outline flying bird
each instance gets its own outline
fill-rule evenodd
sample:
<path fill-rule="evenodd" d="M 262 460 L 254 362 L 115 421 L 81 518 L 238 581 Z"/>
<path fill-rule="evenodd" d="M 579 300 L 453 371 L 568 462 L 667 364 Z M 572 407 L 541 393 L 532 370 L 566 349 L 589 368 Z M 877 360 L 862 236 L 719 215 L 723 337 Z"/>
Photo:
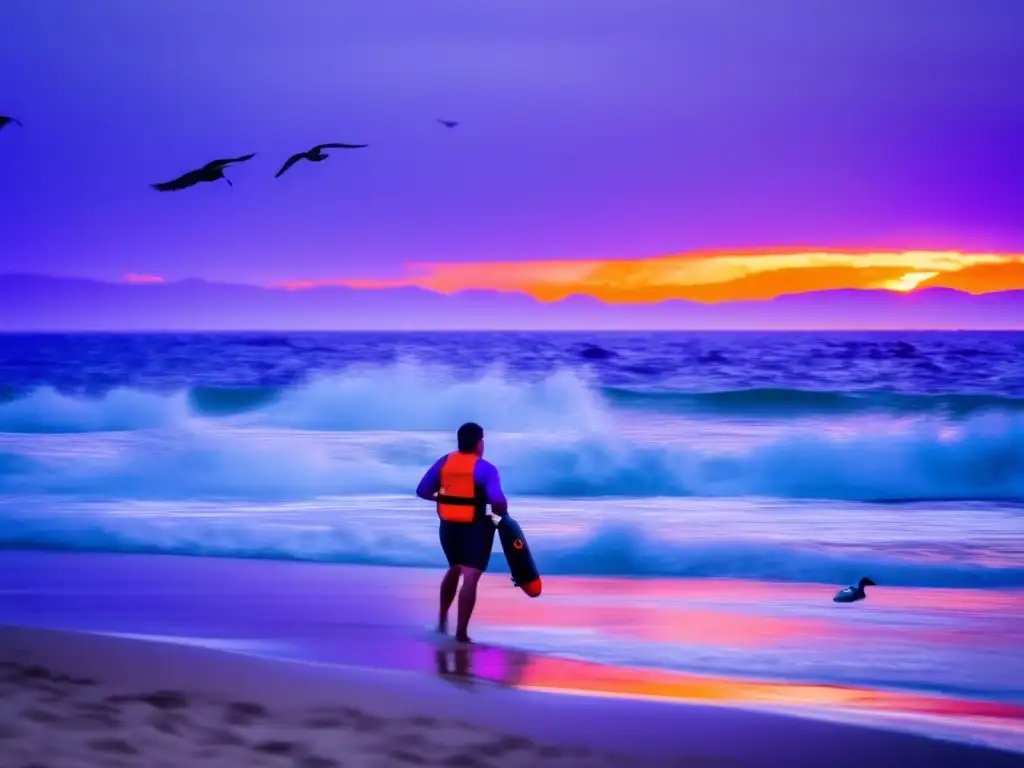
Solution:
<path fill-rule="evenodd" d="M 453 128 L 458 126 L 460 122 L 450 120 L 438 119 L 438 122 L 447 128 Z"/>
<path fill-rule="evenodd" d="M 329 155 L 321 151 L 326 148 L 353 149 L 368 147 L 368 144 L 362 144 L 326 143 L 314 147 L 306 152 L 301 152 L 291 156 L 275 176 L 275 179 L 279 177 L 289 169 L 293 165 L 301 159 L 306 159 L 312 162 L 320 162 L 327 159 Z"/>
<path fill-rule="evenodd" d="M 22 123 L 17 119 L 13 117 L 0 115 L 0 130 L 9 124 L 15 124 L 22 128 Z"/>
<path fill-rule="evenodd" d="M 223 179 L 232 187 L 232 182 L 224 174 L 224 170 L 229 164 L 247 161 L 254 157 L 255 152 L 235 158 L 221 159 L 213 161 L 196 170 L 191 171 L 171 181 L 151 185 L 153 189 L 163 192 L 181 190 L 195 185 L 201 182 L 210 182 Z"/>

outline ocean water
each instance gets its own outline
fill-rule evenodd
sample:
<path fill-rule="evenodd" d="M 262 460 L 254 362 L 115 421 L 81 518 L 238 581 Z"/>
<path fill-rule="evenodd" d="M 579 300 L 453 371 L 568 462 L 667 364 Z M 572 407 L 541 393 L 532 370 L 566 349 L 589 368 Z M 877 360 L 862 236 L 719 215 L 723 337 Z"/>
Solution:
<path fill-rule="evenodd" d="M 427 567 L 442 566 L 433 511 L 412 493 L 426 466 L 452 447 L 456 426 L 473 419 L 486 429 L 486 455 L 499 467 L 512 512 L 526 527 L 541 570 L 568 583 L 586 577 L 589 611 L 575 623 L 502 620 L 482 609 L 481 628 L 523 648 L 623 664 L 888 686 L 1024 702 L 1024 392 L 1024 333 L 299 334 L 0 335 L 0 548 L 120 552 Z M 667 601 L 680 627 L 717 604 L 728 615 L 825 619 L 854 637 L 870 662 L 832 652 L 843 632 L 812 652 L 788 635 L 783 645 L 744 650 L 742 638 L 700 637 L 679 630 L 625 640 L 595 618 L 598 584 L 635 584 L 619 602 Z M 866 602 L 835 607 L 830 595 L 865 574 L 879 583 Z M 692 585 L 751 584 L 749 590 L 695 598 Z M 496 551 L 491 570 L 499 574 L 505 563 Z M 524 614 L 545 600 L 517 604 Z"/>

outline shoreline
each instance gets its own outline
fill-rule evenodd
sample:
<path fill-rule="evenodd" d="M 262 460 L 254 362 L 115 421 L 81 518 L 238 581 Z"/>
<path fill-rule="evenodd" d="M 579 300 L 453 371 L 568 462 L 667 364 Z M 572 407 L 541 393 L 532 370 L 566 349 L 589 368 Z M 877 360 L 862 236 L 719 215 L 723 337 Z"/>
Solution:
<path fill-rule="evenodd" d="M 436 601 L 436 572 L 384 567 L 144 555 L 0 551 L 0 649 L 38 653 L 36 662 L 59 675 L 95 677 L 127 694 L 188 686 L 189 692 L 239 696 L 263 703 L 293 701 L 294 706 L 347 706 L 374 711 L 387 721 L 399 715 L 392 702 L 405 702 L 408 717 L 429 713 L 542 744 L 612 753 L 628 750 L 641 760 L 663 760 L 677 754 L 741 765 L 809 764 L 824 752 L 837 755 L 828 764 L 857 766 L 895 754 L 909 764 L 1024 765 L 1024 706 L 1015 695 L 1006 700 L 957 694 L 815 676 L 809 667 L 790 669 L 799 676 L 773 680 L 769 669 L 727 672 L 708 660 L 708 653 L 749 655 L 797 643 L 777 659 L 776 672 L 822 651 L 830 658 L 853 642 L 868 659 L 871 638 L 893 643 L 898 632 L 935 631 L 933 603 L 912 590 L 880 593 L 867 608 L 851 612 L 817 604 L 819 584 L 786 589 L 784 604 L 772 584 L 657 580 L 638 585 L 627 580 L 554 577 L 542 601 L 527 601 L 497 573 L 484 578 L 475 635 L 480 644 L 463 653 L 428 630 L 428 617 Z M 906 634 L 899 647 L 915 655 L 956 651 L 987 625 L 1007 633 L 1019 623 L 1020 596 L 977 591 L 958 594 L 957 608 L 975 617 L 944 645 L 913 644 Z M 586 642 L 574 653 L 573 632 L 621 647 L 632 661 L 588 656 Z M 699 663 L 679 669 L 652 664 L 648 649 L 673 645 Z M 975 691 L 1012 691 L 1013 653 L 1000 668 L 1008 683 Z M 919 659 L 932 667 L 943 659 L 937 655 Z M 153 677 L 164 668 L 178 671 L 177 676 Z M 901 617 L 903 624 L 891 625 L 887 616 Z M 86 655 L 97 670 L 84 670 Z M 737 744 L 736 732 L 752 735 Z"/>
<path fill-rule="evenodd" d="M 0 663 L 8 665 L 6 685 L 16 687 L 3 720 L 23 736 L 60 728 L 59 722 L 71 719 L 66 697 L 54 696 L 55 681 L 91 679 L 96 684 L 81 686 L 98 706 L 116 696 L 125 706 L 163 690 L 191 701 L 200 717 L 179 712 L 175 745 L 190 751 L 179 759 L 253 759 L 253 749 L 274 740 L 287 741 L 302 759 L 322 757 L 353 765 L 350 754 L 321 755 L 325 749 L 360 749 L 358 765 L 416 763 L 396 757 L 393 738 L 432 743 L 439 756 L 422 764 L 477 765 L 724 765 L 761 766 L 808 763 L 827 753 L 829 766 L 860 766 L 876 760 L 907 764 L 993 766 L 1024 765 L 1024 755 L 872 727 L 831 722 L 783 713 L 678 702 L 673 703 L 513 689 L 494 683 L 475 683 L 398 670 L 381 670 L 287 661 L 203 647 L 62 630 L 34 629 L 0 626 Z M 219 735 L 226 744 L 210 745 L 210 728 L 219 724 L 221 710 L 235 702 L 253 704 L 271 714 L 250 734 Z M 148 719 L 108 711 L 110 722 L 128 720 L 115 737 L 136 750 L 167 740 L 151 731 L 168 718 L 147 709 Z M 314 733 L 297 724 L 329 710 L 349 725 Z M 46 701 L 26 702 L 26 681 L 40 691 Z M 42 719 L 23 723 L 10 703 Z M 26 676 L 25 669 L 47 669 L 46 675 Z M 476 747 L 492 751 L 490 758 L 472 752 Z M 13 750 L 19 743 L 18 736 L 6 739 Z M 363 734 L 357 724 L 376 723 Z M 310 768 L 328 768 L 329 763 L 310 763 Z M 47 723 L 40 710 L 58 718 Z M 88 702 L 75 701 L 79 711 Z"/>

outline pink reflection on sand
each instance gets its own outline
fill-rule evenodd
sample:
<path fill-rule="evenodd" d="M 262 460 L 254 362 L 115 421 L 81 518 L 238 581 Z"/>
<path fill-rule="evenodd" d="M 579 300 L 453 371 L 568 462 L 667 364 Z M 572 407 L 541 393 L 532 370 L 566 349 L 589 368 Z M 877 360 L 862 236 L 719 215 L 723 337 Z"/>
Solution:
<path fill-rule="evenodd" d="M 901 630 L 890 634 L 898 634 L 901 642 L 917 642 L 923 645 L 934 646 L 952 646 L 969 647 L 981 645 L 991 649 L 999 648 L 1016 649 L 1021 646 L 1024 635 L 1024 619 L 1013 620 L 1009 618 L 1001 621 L 993 621 L 980 626 L 962 626 L 954 624 L 946 624 L 941 627 L 924 630 Z"/>
<path fill-rule="evenodd" d="M 489 606 L 478 608 L 478 620 L 493 626 L 525 627 L 559 629 L 592 628 L 609 637 L 634 639 L 648 642 L 710 644 L 749 648 L 765 646 L 797 638 L 807 640 L 839 635 L 838 629 L 820 621 L 713 611 L 686 610 L 653 606 L 624 606 L 578 605 L 554 603 L 533 607 L 528 611 L 514 612 L 494 600 Z"/>
<path fill-rule="evenodd" d="M 526 690 L 572 693 L 583 695 L 664 700 L 700 704 L 804 709 L 811 713 L 842 712 L 881 716 L 909 716 L 943 719 L 977 728 L 997 728 L 1005 732 L 1024 733 L 1024 706 L 1020 705 L 880 690 L 852 686 L 736 679 L 657 670 L 622 667 L 558 658 L 487 646 L 435 651 L 436 670 L 439 676 L 457 686 L 470 688 L 483 681 Z"/>
<path fill-rule="evenodd" d="M 559 598 L 561 606 L 567 601 L 582 601 L 591 606 L 596 601 L 607 603 L 630 599 L 650 605 L 662 602 L 678 602 L 687 603 L 709 601 L 726 604 L 749 605 L 761 603 L 803 603 L 809 606 L 829 604 L 834 593 L 846 584 L 819 584 L 706 579 L 684 580 L 652 579 L 611 579 L 555 576 L 546 578 L 544 598 Z M 951 589 L 889 586 L 881 583 L 870 591 L 870 606 L 927 611 L 944 610 L 996 611 L 1024 615 L 1024 590 Z M 514 589 L 496 588 L 488 591 L 488 597 L 510 599 L 522 596 Z M 507 585 L 507 580 L 495 575 L 490 581 L 497 585 Z M 513 600 L 522 608 L 521 600 Z"/>
<path fill-rule="evenodd" d="M 542 600 L 526 601 L 517 589 L 495 587 L 477 607 L 477 620 L 496 627 L 594 631 L 609 638 L 658 643 L 675 643 L 751 649 L 787 644 L 811 646 L 830 641 L 878 641 L 873 623 L 845 620 L 884 611 L 921 615 L 923 621 L 886 628 L 886 640 L 937 647 L 970 647 L 982 640 L 986 646 L 1013 648 L 1024 634 L 1024 591 L 1001 591 L 880 587 L 870 590 L 869 600 L 856 606 L 834 605 L 831 600 L 837 585 L 798 584 L 716 580 L 673 581 L 667 580 L 631 580 L 554 577 L 545 582 L 546 590 Z M 762 610 L 785 603 L 791 610 L 806 606 L 808 615 L 793 615 L 793 611 Z M 970 623 L 957 621 L 963 614 L 972 614 Z"/>
<path fill-rule="evenodd" d="M 1012 722 L 1024 729 L 1024 706 L 1009 704 L 876 690 L 849 686 L 728 679 L 664 671 L 622 668 L 534 655 L 522 673 L 518 687 L 526 689 L 550 689 L 587 693 L 670 699 L 682 701 L 729 704 L 768 704 L 788 706 L 841 708 L 884 713 L 900 713 Z"/>

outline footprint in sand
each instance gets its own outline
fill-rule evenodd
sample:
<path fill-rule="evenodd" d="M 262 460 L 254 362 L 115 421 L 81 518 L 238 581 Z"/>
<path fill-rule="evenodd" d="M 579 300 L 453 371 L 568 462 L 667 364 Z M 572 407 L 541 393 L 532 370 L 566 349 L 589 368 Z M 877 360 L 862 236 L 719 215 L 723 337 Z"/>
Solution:
<path fill-rule="evenodd" d="M 205 746 L 239 746 L 246 743 L 244 739 L 237 734 L 227 729 L 210 728 L 204 730 L 200 738 L 200 743 Z"/>
<path fill-rule="evenodd" d="M 180 692 L 163 690 L 141 695 L 120 695 L 107 697 L 107 701 L 113 704 L 132 703 L 144 703 L 161 710 L 174 710 L 187 708 L 189 704 L 188 697 Z"/>
<path fill-rule="evenodd" d="M 287 741 L 268 741 L 257 745 L 253 748 L 257 751 L 273 755 L 293 755 L 299 750 L 295 743 Z"/>
<path fill-rule="evenodd" d="M 336 760 L 322 756 L 310 755 L 297 760 L 296 764 L 296 768 L 339 768 L 342 764 Z"/>
<path fill-rule="evenodd" d="M 267 709 L 259 704 L 247 702 L 233 702 L 225 707 L 224 718 L 224 722 L 230 725 L 245 726 L 250 725 L 259 720 L 265 719 L 269 717 L 269 713 Z"/>
<path fill-rule="evenodd" d="M 138 750 L 131 744 L 123 739 L 113 738 L 91 740 L 88 744 L 89 748 L 95 751 L 111 754 L 126 755 L 133 755 L 138 754 Z"/>
<path fill-rule="evenodd" d="M 46 710 L 34 709 L 29 709 L 21 713 L 21 718 L 35 723 L 55 723 L 61 720 L 59 716 Z"/>
<path fill-rule="evenodd" d="M 166 712 L 157 712 L 150 717 L 149 722 L 154 729 L 166 734 L 176 736 L 181 735 L 183 727 L 187 725 L 185 719 L 181 716 Z"/>

